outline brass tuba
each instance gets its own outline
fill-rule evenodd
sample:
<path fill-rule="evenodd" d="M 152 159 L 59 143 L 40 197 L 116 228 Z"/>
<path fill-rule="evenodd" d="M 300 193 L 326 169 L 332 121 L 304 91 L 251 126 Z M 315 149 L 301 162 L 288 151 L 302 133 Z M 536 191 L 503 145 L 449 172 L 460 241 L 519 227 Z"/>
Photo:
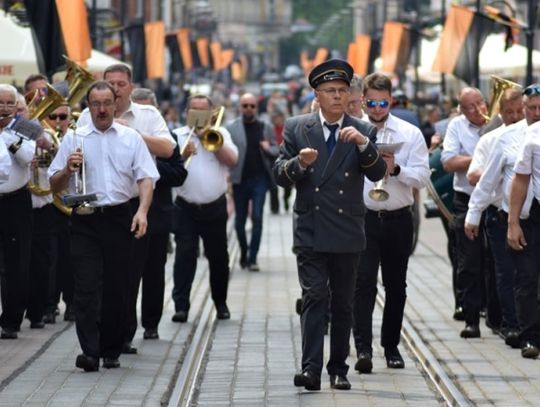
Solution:
<path fill-rule="evenodd" d="M 68 84 L 68 93 L 67 102 L 69 106 L 73 108 L 85 95 L 90 86 L 95 80 L 92 74 L 70 59 L 68 57 L 64 56 L 67 68 L 65 80 Z"/>
<path fill-rule="evenodd" d="M 506 79 L 499 77 L 495 75 L 490 75 L 491 81 L 491 97 L 487 114 L 483 115 L 486 121 L 490 121 L 499 111 L 499 103 L 504 93 L 507 89 L 516 88 L 521 88 L 521 85 Z"/>

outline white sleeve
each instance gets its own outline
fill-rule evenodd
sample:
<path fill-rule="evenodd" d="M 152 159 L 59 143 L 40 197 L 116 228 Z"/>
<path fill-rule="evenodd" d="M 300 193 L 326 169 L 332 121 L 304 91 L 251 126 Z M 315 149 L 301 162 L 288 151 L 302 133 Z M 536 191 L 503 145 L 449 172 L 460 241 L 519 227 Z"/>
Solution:
<path fill-rule="evenodd" d="M 4 142 L 0 140 L 0 183 L 4 182 L 8 180 L 11 166 L 11 158 L 7 149 L 7 147 Z"/>

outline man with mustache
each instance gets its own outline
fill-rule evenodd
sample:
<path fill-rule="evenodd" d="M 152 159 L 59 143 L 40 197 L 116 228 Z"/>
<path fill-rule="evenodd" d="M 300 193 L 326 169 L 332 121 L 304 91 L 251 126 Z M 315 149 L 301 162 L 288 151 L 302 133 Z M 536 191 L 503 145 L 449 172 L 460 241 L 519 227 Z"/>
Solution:
<path fill-rule="evenodd" d="M 0 183 L 0 256 L 3 261 L 4 272 L 0 273 L 0 278 L 2 309 L 0 320 L 1 331 L 0 338 L 5 339 L 17 339 L 26 304 L 28 279 L 32 232 L 32 200 L 27 185 L 30 178 L 30 165 L 33 158 L 36 143 L 11 128 L 19 120 L 16 116 L 17 100 L 17 91 L 12 85 L 0 84 L 0 142 L 8 148 L 11 165 L 8 181 Z"/>

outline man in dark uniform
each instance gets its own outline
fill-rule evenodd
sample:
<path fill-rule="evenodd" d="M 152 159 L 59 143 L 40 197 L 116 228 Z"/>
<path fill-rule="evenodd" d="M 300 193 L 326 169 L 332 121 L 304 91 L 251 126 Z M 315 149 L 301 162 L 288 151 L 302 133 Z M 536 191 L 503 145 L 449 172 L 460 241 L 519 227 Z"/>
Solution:
<path fill-rule="evenodd" d="M 315 67 L 309 75 L 309 83 L 314 88 L 320 111 L 288 119 L 285 124 L 284 139 L 274 169 L 277 183 L 281 186 L 296 185 L 297 193 L 294 209 L 294 250 L 297 256 L 298 272 L 303 295 L 301 319 L 302 331 L 302 372 L 295 375 L 294 385 L 310 390 L 320 390 L 320 377 L 323 365 L 323 355 L 325 316 L 330 291 L 332 317 L 330 355 L 327 366 L 331 388 L 347 390 L 351 387 L 347 378 L 348 366 L 345 362 L 349 352 L 349 342 L 352 320 L 352 309 L 355 279 L 355 269 L 360 253 L 365 247 L 364 223 L 365 209 L 362 193 L 365 176 L 374 181 L 384 177 L 386 165 L 369 139 L 376 136 L 375 127 L 357 120 L 345 114 L 349 95 L 349 87 L 353 72 L 352 67 L 343 60 L 329 60 Z"/>

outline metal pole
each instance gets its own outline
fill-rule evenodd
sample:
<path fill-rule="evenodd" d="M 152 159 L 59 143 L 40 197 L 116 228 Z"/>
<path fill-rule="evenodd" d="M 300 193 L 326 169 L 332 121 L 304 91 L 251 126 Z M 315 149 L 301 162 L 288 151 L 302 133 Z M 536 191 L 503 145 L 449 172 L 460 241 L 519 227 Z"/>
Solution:
<path fill-rule="evenodd" d="M 537 0 L 529 0 L 528 5 L 528 26 L 526 32 L 527 57 L 526 76 L 526 80 L 525 85 L 529 85 L 533 83 L 534 79 L 533 76 L 533 63 L 532 58 L 534 43 L 534 35 L 536 24 Z"/>
<path fill-rule="evenodd" d="M 414 91 L 414 103 L 418 104 L 418 95 L 420 86 L 419 67 L 421 63 L 421 58 L 422 36 L 420 24 L 421 22 L 421 9 L 420 0 L 415 1 L 416 12 L 417 12 L 414 32 L 414 36 L 416 44 L 415 54 L 414 69 L 415 74 Z"/>
<path fill-rule="evenodd" d="M 441 93 L 444 94 L 446 93 L 446 80 L 444 71 L 441 75 L 440 81 Z M 443 27 L 446 19 L 446 0 L 442 0 L 441 14 L 441 18 L 443 25 Z"/>
<path fill-rule="evenodd" d="M 480 30 L 477 30 L 475 40 L 475 51 L 473 71 L 473 81 L 472 85 L 478 87 L 480 86 L 479 59 L 481 34 Z M 481 9 L 481 0 L 476 0 L 476 12 L 479 13 Z"/>
<path fill-rule="evenodd" d="M 90 20 L 90 26 L 91 40 L 93 48 L 97 48 L 97 0 L 92 0 L 92 4 Z"/>
<path fill-rule="evenodd" d="M 125 30 L 127 25 L 126 23 L 127 21 L 127 0 L 121 0 L 120 6 L 121 8 L 121 14 L 120 16 L 123 29 L 120 33 L 121 49 L 121 60 L 124 61 L 126 60 L 125 44 L 126 34 Z"/>

